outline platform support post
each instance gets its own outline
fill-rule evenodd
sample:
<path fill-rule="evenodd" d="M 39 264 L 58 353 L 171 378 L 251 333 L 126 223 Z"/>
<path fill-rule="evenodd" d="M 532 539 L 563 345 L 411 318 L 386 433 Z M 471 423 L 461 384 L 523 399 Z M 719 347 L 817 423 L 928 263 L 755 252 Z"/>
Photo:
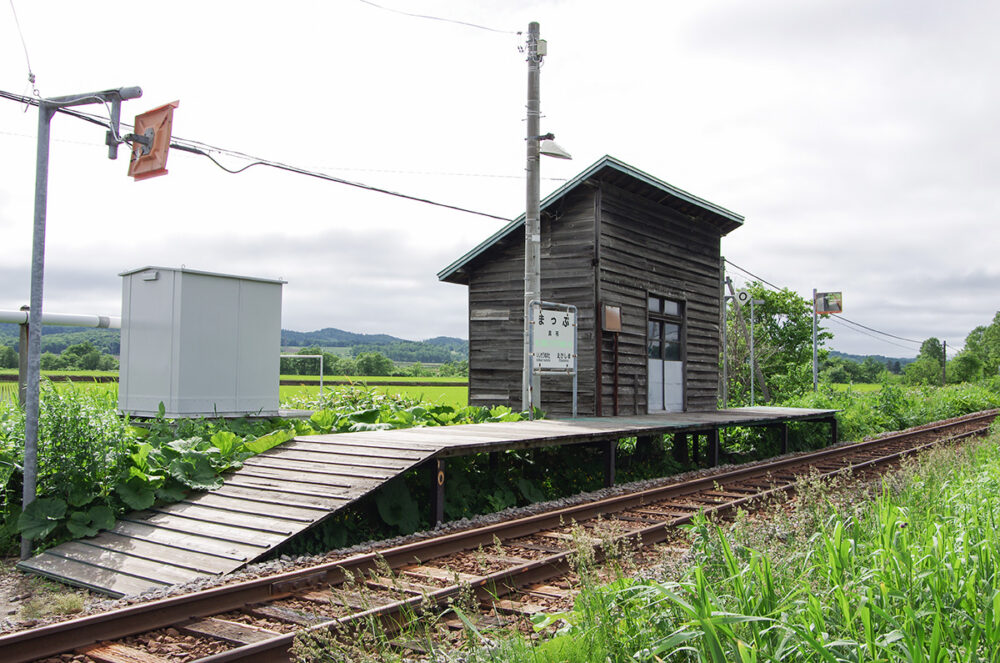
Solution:
<path fill-rule="evenodd" d="M 619 440 L 611 440 L 605 443 L 604 456 L 604 465 L 605 487 L 609 487 L 613 486 L 615 482 L 616 460 L 616 451 Z"/>
<path fill-rule="evenodd" d="M 708 463 L 710 467 L 714 467 L 719 464 L 720 456 L 720 444 L 719 429 L 713 429 L 707 433 L 707 449 Z"/>
<path fill-rule="evenodd" d="M 436 458 L 433 467 L 432 505 L 432 518 L 435 527 L 439 526 L 444 520 L 444 494 L 445 472 L 445 463 L 444 459 Z"/>
<path fill-rule="evenodd" d="M 780 453 L 784 455 L 788 453 L 789 449 L 789 427 L 787 422 L 783 422 L 777 426 L 780 438 Z"/>
<path fill-rule="evenodd" d="M 673 437 L 673 455 L 675 460 L 682 464 L 687 464 L 689 461 L 689 451 L 688 434 L 684 433 L 675 433 Z"/>
<path fill-rule="evenodd" d="M 829 418 L 831 434 L 831 445 L 836 445 L 838 441 L 838 424 L 837 420 L 835 416 Z"/>

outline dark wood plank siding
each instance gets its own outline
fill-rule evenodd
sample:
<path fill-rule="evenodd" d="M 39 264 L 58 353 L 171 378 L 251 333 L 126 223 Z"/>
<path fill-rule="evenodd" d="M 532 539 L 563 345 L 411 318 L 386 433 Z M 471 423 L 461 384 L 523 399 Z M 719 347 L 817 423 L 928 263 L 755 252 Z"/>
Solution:
<path fill-rule="evenodd" d="M 469 270 L 470 405 L 504 404 L 519 410 L 521 404 L 521 374 L 522 366 L 524 255 L 523 233 L 515 233 L 480 257 Z M 583 187 L 567 195 L 555 209 L 550 208 L 541 217 L 542 296 L 544 300 L 578 306 L 578 344 L 579 348 L 578 413 L 591 415 L 594 411 L 594 295 L 593 245 L 594 241 L 594 189 Z M 545 377 L 542 381 L 542 409 L 553 414 L 570 414 L 572 407 L 572 383 L 568 377 Z"/>
<path fill-rule="evenodd" d="M 685 410 L 715 410 L 717 405 L 719 326 L 720 232 L 711 225 L 671 207 L 669 199 L 658 204 L 606 181 L 602 186 L 600 235 L 601 245 L 599 303 L 622 306 L 623 330 L 619 337 L 618 414 L 645 413 L 647 408 L 647 370 L 646 345 L 647 293 L 682 300 L 685 304 Z M 603 415 L 613 415 L 613 337 L 603 339 Z"/>

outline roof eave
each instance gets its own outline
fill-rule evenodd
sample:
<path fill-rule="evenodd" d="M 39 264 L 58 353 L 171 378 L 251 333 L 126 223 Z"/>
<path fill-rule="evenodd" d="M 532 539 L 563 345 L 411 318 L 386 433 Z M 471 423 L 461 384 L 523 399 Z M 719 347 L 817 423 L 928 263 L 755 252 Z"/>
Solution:
<path fill-rule="evenodd" d="M 677 188 L 629 165 L 609 155 L 605 155 L 591 166 L 568 181 L 540 201 L 540 211 L 544 211 L 546 207 L 591 177 L 602 168 L 609 167 L 631 176 L 689 203 L 706 210 L 720 218 L 722 234 L 725 235 L 742 226 L 744 220 L 743 216 Z M 494 245 L 525 224 L 525 213 L 516 218 L 438 273 L 437 277 L 441 281 L 456 283 L 467 283 L 467 279 L 461 280 L 452 277 L 463 267 L 477 258 Z"/>

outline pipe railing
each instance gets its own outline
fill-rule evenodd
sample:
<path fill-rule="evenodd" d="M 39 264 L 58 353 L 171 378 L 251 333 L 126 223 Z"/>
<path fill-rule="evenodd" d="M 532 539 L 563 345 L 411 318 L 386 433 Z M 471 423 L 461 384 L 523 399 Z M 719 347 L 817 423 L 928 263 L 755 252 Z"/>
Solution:
<path fill-rule="evenodd" d="M 42 324 L 47 325 L 121 329 L 121 316 L 109 316 L 55 313 L 43 312 L 42 317 Z M 29 310 L 0 310 L 0 323 L 9 323 L 23 325 L 28 323 Z"/>

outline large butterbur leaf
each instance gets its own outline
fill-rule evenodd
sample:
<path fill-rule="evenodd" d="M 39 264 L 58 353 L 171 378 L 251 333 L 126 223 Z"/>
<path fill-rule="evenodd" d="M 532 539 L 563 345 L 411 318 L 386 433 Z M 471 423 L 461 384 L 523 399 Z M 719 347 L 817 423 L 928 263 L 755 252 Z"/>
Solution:
<path fill-rule="evenodd" d="M 38 498 L 31 502 L 18 517 L 18 531 L 25 537 L 31 539 L 42 539 L 47 536 L 56 528 L 66 512 L 66 502 L 57 498 Z"/>

